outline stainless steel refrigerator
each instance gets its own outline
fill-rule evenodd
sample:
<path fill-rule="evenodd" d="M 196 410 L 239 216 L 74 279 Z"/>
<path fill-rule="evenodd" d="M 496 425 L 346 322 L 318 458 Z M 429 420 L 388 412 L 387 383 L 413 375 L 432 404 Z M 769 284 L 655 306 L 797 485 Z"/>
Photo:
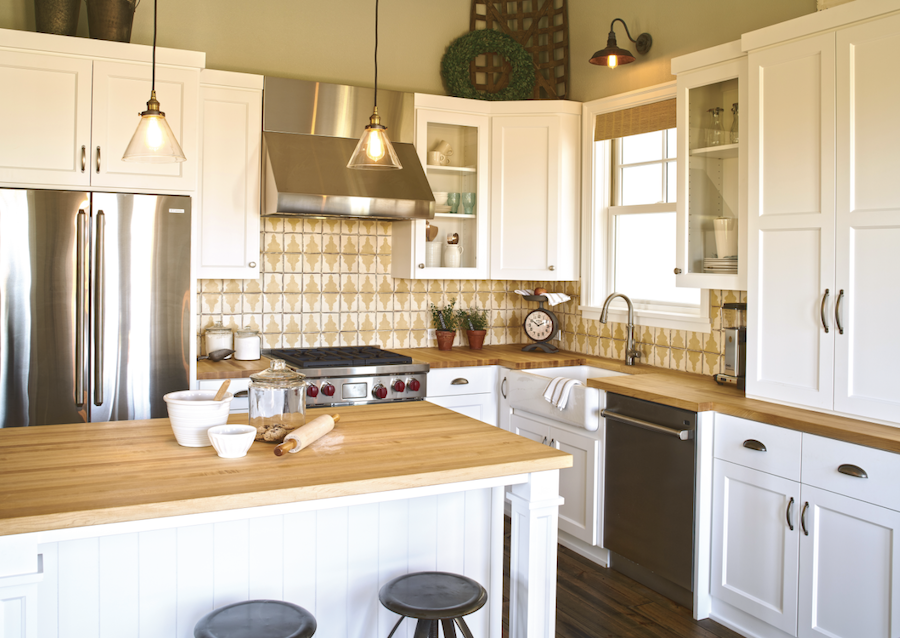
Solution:
<path fill-rule="evenodd" d="M 5 427 L 166 417 L 164 393 L 189 388 L 189 363 L 191 202 L 189 197 L 10 189 L 0 189 L 0 426 Z"/>

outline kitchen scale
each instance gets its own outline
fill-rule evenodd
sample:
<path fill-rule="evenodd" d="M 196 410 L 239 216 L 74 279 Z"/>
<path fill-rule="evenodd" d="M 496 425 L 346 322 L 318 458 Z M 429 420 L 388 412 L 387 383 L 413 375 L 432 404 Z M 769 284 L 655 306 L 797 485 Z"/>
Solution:
<path fill-rule="evenodd" d="M 535 351 L 539 349 L 547 353 L 557 353 L 560 348 L 548 342 L 559 337 L 560 323 L 556 315 L 550 310 L 544 308 L 544 303 L 548 301 L 545 295 L 525 295 L 524 299 L 538 302 L 540 307 L 530 312 L 525 318 L 523 326 L 526 334 L 534 343 L 525 346 L 521 349 L 526 352 Z"/>

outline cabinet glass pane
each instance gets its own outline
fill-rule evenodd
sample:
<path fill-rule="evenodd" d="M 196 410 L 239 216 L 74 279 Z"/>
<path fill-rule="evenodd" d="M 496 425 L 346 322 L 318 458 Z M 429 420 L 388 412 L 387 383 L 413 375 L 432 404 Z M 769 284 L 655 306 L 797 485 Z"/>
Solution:
<path fill-rule="evenodd" d="M 426 173 L 435 197 L 435 218 L 423 226 L 426 244 L 425 266 L 429 268 L 475 268 L 479 242 L 484 240 L 477 236 L 477 220 L 480 196 L 484 195 L 477 192 L 478 176 L 478 128 L 430 121 L 427 125 L 427 151 Z M 428 242 L 429 233 L 435 238 Z"/>
<path fill-rule="evenodd" d="M 737 273 L 738 192 L 739 144 L 732 141 L 732 129 L 735 122 L 735 105 L 738 101 L 738 81 L 737 78 L 689 90 L 688 125 L 689 147 L 687 196 L 688 226 L 688 272 L 730 274 Z M 740 132 L 734 127 L 737 141 Z"/>

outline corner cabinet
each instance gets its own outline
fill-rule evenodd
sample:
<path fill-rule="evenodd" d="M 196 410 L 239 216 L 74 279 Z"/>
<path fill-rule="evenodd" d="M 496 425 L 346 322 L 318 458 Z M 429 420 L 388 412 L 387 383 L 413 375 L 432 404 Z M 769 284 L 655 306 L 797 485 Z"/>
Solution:
<path fill-rule="evenodd" d="M 678 181 L 676 247 L 676 286 L 697 288 L 747 290 L 746 248 L 747 224 L 747 142 L 741 138 L 741 112 L 746 103 L 747 59 L 738 41 L 673 59 L 672 70 L 677 76 Z"/>
<path fill-rule="evenodd" d="M 149 192 L 192 191 L 196 188 L 198 160 L 198 117 L 200 69 L 205 65 L 205 53 L 157 49 L 156 90 L 167 120 L 188 158 L 185 163 L 155 164 L 124 162 L 121 158 L 138 124 L 140 111 L 145 110 L 151 87 L 150 47 L 0 29 L 0 82 L 4 87 L 4 100 L 0 112 L 0 137 L 5 141 L 0 150 L 0 183 L 19 186 L 98 188 Z"/>
<path fill-rule="evenodd" d="M 394 222 L 392 271 L 393 277 L 429 279 L 471 279 L 572 281 L 579 277 L 580 169 L 580 103 L 561 101 L 494 102 L 430 95 L 416 94 L 416 148 L 436 197 L 436 214 L 432 221 Z M 453 214 L 447 193 L 474 194 L 474 206 L 467 209 L 461 201 Z M 447 236 L 458 236 L 459 262 L 446 256 Z M 445 156 L 443 165 L 429 154 L 445 141 L 453 152 Z M 428 229 L 437 226 L 435 238 L 428 242 Z"/>
<path fill-rule="evenodd" d="M 198 279 L 256 279 L 260 274 L 260 165 L 263 76 L 208 70 L 201 72 L 201 172 L 198 194 L 199 223 L 197 249 Z"/>
<path fill-rule="evenodd" d="M 451 97 L 416 94 L 416 134 L 415 147 L 436 199 L 434 220 L 428 221 L 395 222 L 393 226 L 392 273 L 394 277 L 420 279 L 489 279 L 490 222 L 489 169 L 489 103 Z M 429 161 L 429 153 L 443 142 L 450 146 L 443 163 Z M 474 206 L 464 206 L 462 201 L 448 204 L 448 196 L 451 192 L 460 198 L 474 196 Z M 454 248 L 448 251 L 448 237 L 457 240 Z M 435 237 L 429 242 L 429 229 Z"/>
<path fill-rule="evenodd" d="M 896 176 L 900 174 L 900 120 L 891 116 L 900 97 L 900 76 L 893 71 L 900 62 L 900 14 L 879 17 L 865 14 L 885 6 L 873 3 L 849 7 L 837 15 L 870 19 L 864 22 L 808 35 L 797 30 L 807 22 L 795 19 L 796 29 L 755 32 L 744 36 L 744 49 L 749 48 L 749 259 L 748 290 L 755 301 L 748 316 L 747 395 L 886 422 L 900 423 L 900 372 L 890 363 L 900 355 L 900 332 L 881 330 L 882 319 L 900 313 L 900 300 L 891 291 L 894 274 L 900 269 L 900 192 Z"/>
<path fill-rule="evenodd" d="M 534 101 L 536 102 L 495 103 L 492 121 L 491 165 L 492 237 L 490 278 L 500 280 L 571 281 L 579 278 L 580 168 L 580 134 L 581 104 L 561 101 Z"/>

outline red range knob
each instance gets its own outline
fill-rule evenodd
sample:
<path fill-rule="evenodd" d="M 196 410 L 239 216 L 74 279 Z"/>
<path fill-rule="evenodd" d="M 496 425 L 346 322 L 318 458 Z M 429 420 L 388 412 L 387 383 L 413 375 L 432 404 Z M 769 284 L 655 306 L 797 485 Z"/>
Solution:
<path fill-rule="evenodd" d="M 319 393 L 319 389 L 317 386 L 313 385 L 309 385 L 307 388 L 307 396 L 312 397 L 317 397 Z"/>
<path fill-rule="evenodd" d="M 384 386 L 379 384 L 373 388 L 372 393 L 374 398 L 379 399 L 384 399 L 387 397 L 388 391 Z"/>
<path fill-rule="evenodd" d="M 397 392 L 402 392 L 404 391 L 406 387 L 405 383 L 401 380 L 397 380 L 393 385 L 393 389 Z"/>
<path fill-rule="evenodd" d="M 414 392 L 419 391 L 420 387 L 420 382 L 416 379 L 410 379 L 407 385 L 409 391 Z"/>
<path fill-rule="evenodd" d="M 322 386 L 322 390 L 323 394 L 330 397 L 334 395 L 335 391 L 335 387 L 329 383 Z"/>

